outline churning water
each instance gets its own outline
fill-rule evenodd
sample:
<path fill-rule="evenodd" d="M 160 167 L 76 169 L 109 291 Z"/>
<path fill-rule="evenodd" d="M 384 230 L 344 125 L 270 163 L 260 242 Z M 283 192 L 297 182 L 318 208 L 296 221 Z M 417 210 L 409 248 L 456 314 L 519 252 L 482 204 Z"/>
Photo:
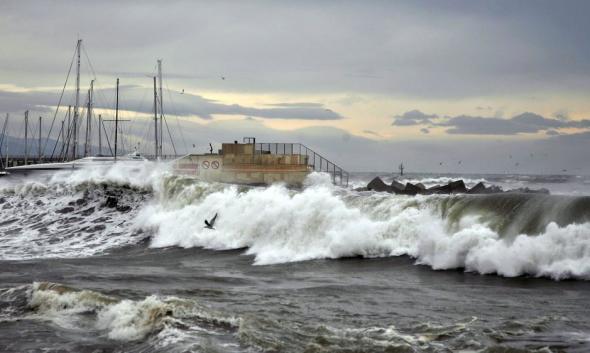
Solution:
<path fill-rule="evenodd" d="M 468 186 L 482 181 L 508 188 L 526 187 L 551 189 L 552 195 L 526 194 L 400 196 L 352 190 L 375 176 L 368 173 L 356 174 L 349 189 L 331 185 L 328 175 L 312 174 L 300 191 L 280 185 L 253 187 L 206 183 L 172 175 L 165 166 L 148 162 L 75 171 L 24 179 L 0 178 L 0 351 L 7 352 L 527 352 L 590 351 L 590 323 L 586 302 L 590 289 L 590 197 L 590 179 L 582 176 L 462 175 Z M 440 184 L 462 176 L 416 174 L 404 181 Z M 217 213 L 216 230 L 205 229 L 202 222 Z"/>

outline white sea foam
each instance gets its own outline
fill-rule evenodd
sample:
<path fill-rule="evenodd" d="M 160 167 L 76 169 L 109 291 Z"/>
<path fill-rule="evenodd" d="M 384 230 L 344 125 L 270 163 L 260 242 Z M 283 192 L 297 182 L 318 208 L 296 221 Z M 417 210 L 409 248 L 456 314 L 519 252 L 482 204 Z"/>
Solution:
<path fill-rule="evenodd" d="M 240 323 L 239 319 L 224 316 L 203 307 L 194 301 L 170 296 L 162 297 L 152 295 L 140 300 L 120 299 L 89 290 L 77 290 L 57 284 L 44 282 L 36 282 L 31 287 L 29 292 L 28 305 L 32 312 L 31 318 L 49 320 L 62 327 L 74 330 L 90 330 L 99 332 L 110 339 L 122 341 L 129 341 L 141 339 L 153 333 L 158 333 L 158 337 L 163 338 L 157 343 L 162 346 L 177 342 L 186 334 L 186 330 L 179 330 L 178 327 L 188 328 L 197 327 L 194 323 L 190 324 L 191 320 L 233 327 L 237 327 Z M 190 331 L 198 332 L 197 328 Z"/>
<path fill-rule="evenodd" d="M 127 224 L 144 197 L 139 191 L 159 190 L 168 172 L 168 166 L 162 163 L 144 162 L 135 162 L 112 165 L 94 166 L 72 171 L 62 171 L 50 176 L 44 175 L 28 177 L 18 182 L 11 179 L 0 180 L 0 236 L 0 259 L 16 260 L 29 258 L 74 257 L 90 256 L 110 249 L 138 242 L 137 236 L 130 234 Z M 125 187 L 120 199 L 131 208 L 131 212 L 120 212 L 112 207 L 104 207 L 107 196 L 104 191 L 104 186 L 113 189 Z"/>
<path fill-rule="evenodd" d="M 496 273 L 505 276 L 516 276 L 526 274 L 556 278 L 577 278 L 590 279 L 590 224 L 572 224 L 562 228 L 551 222 L 542 234 L 502 237 L 482 218 L 476 215 L 465 215 L 451 226 L 437 207 L 444 196 L 424 196 L 412 197 L 377 194 L 359 195 L 332 186 L 316 175 L 317 182 L 310 181 L 303 191 L 294 191 L 278 185 L 265 188 L 255 188 L 244 191 L 235 186 L 228 186 L 188 203 L 173 198 L 147 206 L 138 214 L 136 227 L 155 229 L 151 247 L 179 246 L 184 247 L 202 247 L 210 249 L 233 249 L 247 247 L 246 253 L 255 255 L 255 264 L 262 265 L 315 259 L 354 256 L 372 257 L 406 255 L 416 258 L 418 263 L 426 264 L 436 269 L 463 268 L 485 274 Z M 211 217 L 219 212 L 215 230 L 205 229 L 202 221 Z"/>
<path fill-rule="evenodd" d="M 118 247 L 136 243 L 144 236 L 138 236 L 137 230 L 154 230 L 151 247 L 177 246 L 216 249 L 247 248 L 246 252 L 254 256 L 255 264 L 262 265 L 316 259 L 354 256 L 375 257 L 408 255 L 435 269 L 464 268 L 469 271 L 514 276 L 525 274 L 555 278 L 575 278 L 590 279 L 590 224 L 584 223 L 561 226 L 551 222 L 540 234 L 513 234 L 509 237 L 499 234 L 488 218 L 474 211 L 452 220 L 443 217 L 440 208 L 443 201 L 456 196 L 422 196 L 412 197 L 375 193 L 358 193 L 332 186 L 327 175 L 314 173 L 307 179 L 304 190 L 294 190 L 278 185 L 262 188 L 248 188 L 221 184 L 198 182 L 170 175 L 165 165 L 147 162 L 113 167 L 99 167 L 58 174 L 49 179 L 36 179 L 14 184 L 1 183 L 5 204 L 1 205 L 4 225 L 0 229 L 0 259 L 51 257 L 90 256 Z M 82 205 L 72 213 L 58 213 L 59 209 L 83 197 L 85 192 L 102 189 L 103 185 L 129 188 L 123 194 L 134 208 L 128 213 L 102 207 L 105 196 L 99 193 L 87 207 L 97 207 L 92 215 L 81 215 Z M 215 230 L 205 229 L 202 221 L 211 217 L 219 212 Z M 149 194 L 145 199 L 140 194 L 145 191 Z M 518 219 L 527 220 L 526 215 L 519 215 Z M 98 224 L 105 226 L 99 229 L 93 228 Z"/>

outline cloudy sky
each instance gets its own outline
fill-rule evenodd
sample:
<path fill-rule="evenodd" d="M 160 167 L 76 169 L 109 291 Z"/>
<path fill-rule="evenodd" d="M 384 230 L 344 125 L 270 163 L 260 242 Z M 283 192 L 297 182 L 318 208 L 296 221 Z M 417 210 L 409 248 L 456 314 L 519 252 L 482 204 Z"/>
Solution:
<path fill-rule="evenodd" d="M 107 117 L 113 114 L 115 78 L 121 79 L 121 107 L 136 126 L 148 129 L 153 100 L 151 87 L 157 58 L 163 60 L 165 83 L 164 105 L 172 127 L 183 133 L 176 133 L 180 149 L 204 151 L 210 141 L 217 143 L 252 135 L 264 140 L 303 142 L 329 156 L 346 169 L 389 171 L 403 161 L 408 170 L 442 172 L 590 173 L 590 26 L 588 1 L 293 1 L 76 1 L 5 1 L 0 2 L 0 113 L 10 113 L 11 133 L 16 135 L 25 109 L 44 117 L 44 125 L 50 126 L 78 38 L 83 38 L 82 87 L 85 93 L 91 79 L 96 78 L 96 109 Z M 62 98 L 65 105 L 73 103 L 72 77 Z M 57 115 L 57 125 L 63 118 L 63 109 Z M 149 131 L 134 133 L 138 136 L 150 136 Z"/>

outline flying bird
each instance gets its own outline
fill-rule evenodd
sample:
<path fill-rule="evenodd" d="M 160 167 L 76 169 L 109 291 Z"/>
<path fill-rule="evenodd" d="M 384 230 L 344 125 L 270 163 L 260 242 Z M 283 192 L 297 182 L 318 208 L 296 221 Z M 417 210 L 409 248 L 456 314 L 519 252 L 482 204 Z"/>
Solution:
<path fill-rule="evenodd" d="M 217 216 L 217 212 L 212 219 L 208 221 L 209 220 L 204 220 L 205 226 L 204 228 L 211 229 L 215 229 L 214 226 Z"/>
<path fill-rule="evenodd" d="M 185 92 L 185 91 L 183 88 L 180 94 L 184 94 Z"/>
<path fill-rule="evenodd" d="M 225 80 L 225 77 L 223 76 L 220 77 L 222 78 L 220 79 Z"/>

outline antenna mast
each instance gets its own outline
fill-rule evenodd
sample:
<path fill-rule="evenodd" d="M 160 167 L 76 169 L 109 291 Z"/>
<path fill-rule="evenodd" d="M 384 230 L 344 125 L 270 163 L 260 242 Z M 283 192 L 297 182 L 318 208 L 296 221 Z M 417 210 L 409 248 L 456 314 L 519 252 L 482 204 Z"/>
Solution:
<path fill-rule="evenodd" d="M 154 75 L 153 79 L 154 97 L 154 127 L 155 147 L 155 158 L 157 161 L 158 155 L 159 146 L 158 137 L 158 117 L 157 112 L 158 114 L 157 107 L 157 93 L 156 78 Z"/>
<path fill-rule="evenodd" d="M 41 163 L 42 154 L 41 145 L 41 140 L 42 118 L 43 117 L 39 116 L 39 123 L 38 142 L 38 159 L 37 163 Z"/>
<path fill-rule="evenodd" d="M 116 162 L 117 159 L 117 151 L 118 123 L 118 118 L 119 98 L 119 78 L 117 78 L 116 85 L 116 100 L 115 129 L 114 153 L 114 158 Z"/>
<path fill-rule="evenodd" d="M 84 155 L 85 157 L 91 154 L 91 126 L 92 108 L 93 90 L 93 86 L 94 80 L 91 80 L 90 87 L 88 93 L 87 116 L 86 130 L 85 143 L 85 148 Z"/>
<path fill-rule="evenodd" d="M 25 165 L 27 165 L 28 159 L 28 116 L 29 110 L 25 111 L 25 134 L 25 152 L 24 161 Z"/>
<path fill-rule="evenodd" d="M 4 144 L 4 140 L 6 139 L 7 141 L 6 134 L 6 129 L 8 122 L 9 115 L 7 112 L 4 122 L 2 130 L 2 138 L 0 138 L 0 168 L 1 166 L 3 170 L 4 169 L 8 167 L 8 151 L 6 151 L 6 156 L 7 154 L 6 161 L 6 165 L 3 165 L 2 156 L 2 155 L 1 151 Z M 8 147 L 8 142 L 6 144 Z"/>
<path fill-rule="evenodd" d="M 73 150 L 72 154 L 73 160 L 77 158 L 78 133 L 78 125 L 79 107 L 80 85 L 80 63 L 81 49 L 82 39 L 78 39 L 77 43 L 76 52 L 77 57 L 76 76 L 76 87 L 75 102 L 73 122 Z"/>
<path fill-rule="evenodd" d="M 99 148 L 98 155 L 101 156 L 102 154 L 102 119 L 101 114 L 99 114 L 98 123 L 98 142 Z"/>
<path fill-rule="evenodd" d="M 163 60 L 159 59 L 157 60 L 158 68 L 159 93 L 160 115 L 160 129 L 159 144 L 159 154 L 161 158 L 162 156 L 162 147 L 163 139 L 162 141 L 163 133 L 163 101 L 162 68 L 162 61 Z"/>

